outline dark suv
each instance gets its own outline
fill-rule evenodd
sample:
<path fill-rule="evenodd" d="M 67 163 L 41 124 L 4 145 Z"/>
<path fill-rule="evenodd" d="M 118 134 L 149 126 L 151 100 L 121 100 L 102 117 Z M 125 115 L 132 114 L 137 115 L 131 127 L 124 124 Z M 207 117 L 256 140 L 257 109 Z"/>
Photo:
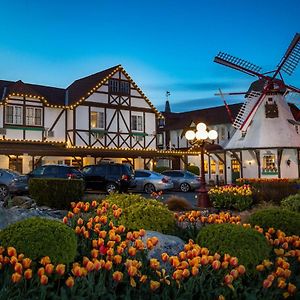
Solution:
<path fill-rule="evenodd" d="M 132 169 L 129 165 L 124 164 L 112 163 L 104 163 L 102 164 L 85 166 L 81 171 L 84 176 L 86 189 L 97 190 L 104 190 L 108 193 L 116 192 L 118 191 L 123 192 L 127 192 L 128 188 L 135 187 L 134 173 Z"/>
<path fill-rule="evenodd" d="M 35 169 L 27 175 L 30 178 L 56 178 L 75 179 L 83 179 L 83 176 L 81 172 L 74 167 L 65 165 L 44 165 Z"/>

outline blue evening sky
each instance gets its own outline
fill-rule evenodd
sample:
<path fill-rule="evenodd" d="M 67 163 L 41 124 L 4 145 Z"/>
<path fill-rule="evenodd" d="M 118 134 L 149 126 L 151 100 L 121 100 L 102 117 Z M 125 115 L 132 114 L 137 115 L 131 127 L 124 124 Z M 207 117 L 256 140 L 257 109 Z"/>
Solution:
<path fill-rule="evenodd" d="M 118 64 L 123 66 L 153 103 L 161 110 L 164 106 L 166 90 L 171 92 L 170 100 L 172 111 L 183 111 L 218 105 L 223 105 L 221 99 L 213 95 L 220 87 L 224 92 L 235 91 L 245 91 L 254 78 L 239 72 L 214 63 L 213 58 L 220 50 L 250 61 L 263 67 L 264 71 L 272 70 L 278 63 L 296 32 L 300 32 L 300 0 L 294 0 L 205 0 L 116 0 L 112 1 L 92 0 L 72 0 L 33 1 L 19 0 L 7 1 L 1 0 L 0 51 L 0 79 L 14 80 L 60 87 L 65 87 L 77 79 Z M 300 87 L 300 65 L 292 77 L 286 76 L 286 81 L 291 84 Z M 241 97 L 228 99 L 229 103 L 242 101 Z"/>

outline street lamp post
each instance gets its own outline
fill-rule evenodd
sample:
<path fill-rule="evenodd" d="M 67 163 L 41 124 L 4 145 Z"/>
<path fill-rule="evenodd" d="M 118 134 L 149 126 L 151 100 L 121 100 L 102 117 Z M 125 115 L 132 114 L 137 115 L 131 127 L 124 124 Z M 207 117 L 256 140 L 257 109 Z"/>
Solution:
<path fill-rule="evenodd" d="M 200 166 L 200 183 L 201 183 L 198 195 L 198 206 L 201 207 L 209 207 L 210 205 L 208 194 L 208 192 L 206 188 L 205 173 L 204 166 L 204 151 L 205 143 L 209 143 L 209 141 L 213 141 L 217 139 L 218 135 L 217 131 L 213 130 L 207 131 L 207 127 L 205 123 L 199 123 L 196 127 L 197 131 L 196 132 L 192 130 L 188 130 L 185 134 L 186 139 L 193 145 L 198 145 L 200 148 L 200 155 L 201 159 Z"/>

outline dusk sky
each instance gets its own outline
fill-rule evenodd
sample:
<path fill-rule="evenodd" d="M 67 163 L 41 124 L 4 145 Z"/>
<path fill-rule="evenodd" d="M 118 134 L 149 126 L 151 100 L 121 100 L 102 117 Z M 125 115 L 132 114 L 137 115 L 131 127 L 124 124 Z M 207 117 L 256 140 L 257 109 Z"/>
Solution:
<path fill-rule="evenodd" d="M 158 0 L 146 1 L 138 0 L 92 1 L 66 0 L 38 1 L 15 0 L 1 1 L 0 52 L 0 79 L 9 80 L 21 80 L 26 82 L 61 87 L 66 87 L 77 79 L 116 65 L 121 64 L 158 109 L 163 109 L 167 90 L 171 92 L 170 100 L 172 111 L 185 111 L 223 104 L 220 98 L 213 95 L 220 87 L 224 92 L 235 91 L 245 91 L 254 78 L 239 72 L 214 63 L 213 58 L 219 51 L 223 51 L 261 66 L 265 72 L 275 68 L 296 32 L 300 32 L 300 0 L 270 1 L 249 0 L 229 1 L 214 0 L 200 1 Z M 289 84 L 300 87 L 300 65 L 296 71 L 290 78 L 287 74 L 285 78 Z M 228 98 L 229 103 L 240 102 L 243 98 Z"/>

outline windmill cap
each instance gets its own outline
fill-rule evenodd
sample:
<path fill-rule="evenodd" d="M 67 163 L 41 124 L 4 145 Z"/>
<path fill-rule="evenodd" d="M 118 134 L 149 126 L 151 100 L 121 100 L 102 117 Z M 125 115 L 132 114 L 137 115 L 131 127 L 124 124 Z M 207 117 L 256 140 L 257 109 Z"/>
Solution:
<path fill-rule="evenodd" d="M 262 92 L 267 81 L 266 79 L 261 79 L 254 81 L 250 86 L 246 94 L 246 96 L 252 92 L 250 91 Z M 286 92 L 286 88 L 284 85 L 283 81 L 278 79 L 274 79 L 273 82 L 275 84 L 274 91 L 273 89 L 269 90 L 272 92 L 273 91 L 275 92 L 284 94 Z M 276 86 L 277 85 L 281 88 L 276 88 Z"/>

